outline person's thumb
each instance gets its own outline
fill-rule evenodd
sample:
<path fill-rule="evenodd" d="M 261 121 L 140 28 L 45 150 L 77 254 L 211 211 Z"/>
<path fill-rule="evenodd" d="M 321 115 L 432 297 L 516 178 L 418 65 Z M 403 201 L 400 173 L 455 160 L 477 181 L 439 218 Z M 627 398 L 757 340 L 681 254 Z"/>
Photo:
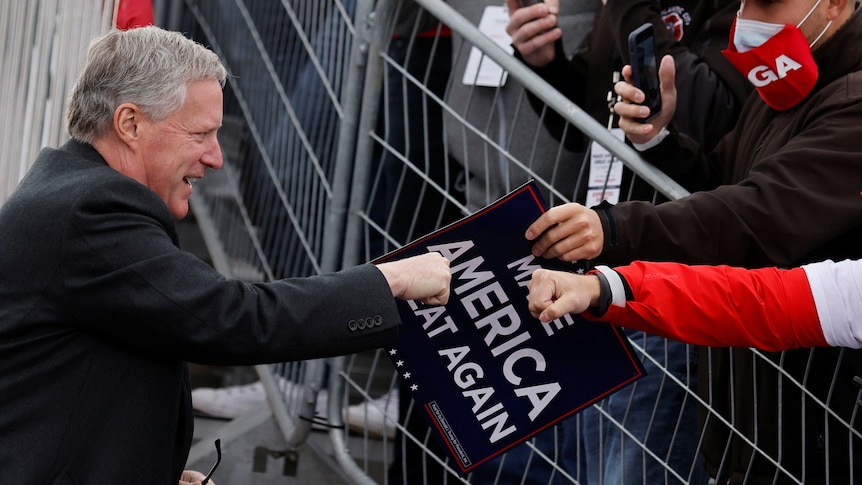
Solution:
<path fill-rule="evenodd" d="M 559 307 L 559 303 L 553 303 L 544 309 L 541 313 L 539 318 L 542 323 L 548 323 L 552 321 L 556 320 L 562 316 Z"/>

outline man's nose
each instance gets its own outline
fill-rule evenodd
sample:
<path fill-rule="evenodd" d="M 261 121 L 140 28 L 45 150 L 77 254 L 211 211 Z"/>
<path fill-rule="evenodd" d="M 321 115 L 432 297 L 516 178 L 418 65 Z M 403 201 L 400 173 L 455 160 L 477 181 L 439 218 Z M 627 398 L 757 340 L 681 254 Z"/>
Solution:
<path fill-rule="evenodd" d="M 216 137 L 213 135 L 213 140 L 210 146 L 204 154 L 201 160 L 205 165 L 214 170 L 222 169 L 223 163 L 223 157 L 221 148 Z"/>

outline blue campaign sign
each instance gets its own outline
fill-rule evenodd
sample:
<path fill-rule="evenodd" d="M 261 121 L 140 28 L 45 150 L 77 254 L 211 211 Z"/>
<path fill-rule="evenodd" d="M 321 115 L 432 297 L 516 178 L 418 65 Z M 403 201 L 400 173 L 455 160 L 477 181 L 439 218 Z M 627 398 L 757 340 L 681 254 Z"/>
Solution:
<path fill-rule="evenodd" d="M 538 267 L 583 272 L 584 266 L 533 257 L 530 251 L 531 243 L 522 236 L 528 227 L 547 207 L 534 182 L 529 182 L 481 211 L 437 231 L 375 261 L 382 262 L 438 250 L 450 260 L 453 275 L 450 300 L 446 306 L 426 306 L 414 301 L 397 301 L 403 321 L 398 347 L 386 349 L 400 376 L 443 446 L 465 474 L 475 467 L 644 376 L 645 371 L 622 333 L 614 326 L 571 315 L 545 325 L 529 314 L 527 303 L 529 278 Z"/>

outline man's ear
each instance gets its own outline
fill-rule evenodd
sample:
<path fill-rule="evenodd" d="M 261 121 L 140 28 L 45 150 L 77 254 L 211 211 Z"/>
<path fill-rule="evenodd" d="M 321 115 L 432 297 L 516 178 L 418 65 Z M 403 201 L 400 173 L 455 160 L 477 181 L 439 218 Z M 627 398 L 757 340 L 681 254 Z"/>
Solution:
<path fill-rule="evenodd" d="M 136 143 L 139 138 L 139 132 L 138 134 L 139 125 L 143 120 L 143 115 L 139 108 L 135 104 L 129 103 L 123 103 L 114 111 L 113 128 L 118 138 L 128 145 Z"/>
<path fill-rule="evenodd" d="M 850 0 L 828 0 L 827 15 L 827 20 L 834 20 L 838 18 L 848 7 Z M 853 9 L 851 8 L 848 14 L 852 13 Z M 853 2 L 853 7 L 855 7 L 856 1 Z"/>

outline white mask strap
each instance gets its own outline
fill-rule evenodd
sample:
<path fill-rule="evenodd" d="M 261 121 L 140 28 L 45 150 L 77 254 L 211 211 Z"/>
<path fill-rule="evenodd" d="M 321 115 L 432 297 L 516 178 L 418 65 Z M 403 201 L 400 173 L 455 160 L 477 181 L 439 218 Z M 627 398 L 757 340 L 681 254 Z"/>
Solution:
<path fill-rule="evenodd" d="M 796 28 L 801 28 L 802 24 L 808 19 L 817 7 L 818 7 L 822 0 L 817 0 L 800 22 L 797 24 Z M 813 48 L 814 46 L 823 36 L 826 33 L 833 22 L 831 19 L 826 26 L 814 40 L 809 44 L 809 48 Z M 744 8 L 745 4 L 745 0 L 741 0 L 739 9 L 737 12 L 737 19 L 741 21 L 741 14 Z"/>
<path fill-rule="evenodd" d="M 812 42 L 808 47 L 813 48 L 815 44 L 819 41 L 829 28 L 831 25 L 833 21 L 831 19 L 827 24 L 826 26 L 821 32 Z"/>
<path fill-rule="evenodd" d="M 809 45 L 810 48 L 813 48 L 815 44 L 819 41 L 829 28 L 833 22 L 831 19 L 820 33 Z M 797 28 L 800 28 L 801 26 L 809 17 L 821 2 L 821 0 L 817 0 L 817 1 L 811 8 L 802 20 L 797 24 Z"/>
<path fill-rule="evenodd" d="M 821 2 L 821 0 L 817 0 L 816 2 L 811 8 L 808 12 L 803 18 L 797 25 L 797 28 L 800 28 L 802 24 L 806 21 Z M 819 35 L 817 39 L 818 41 L 820 36 Z M 821 35 L 822 37 L 822 32 Z"/>

